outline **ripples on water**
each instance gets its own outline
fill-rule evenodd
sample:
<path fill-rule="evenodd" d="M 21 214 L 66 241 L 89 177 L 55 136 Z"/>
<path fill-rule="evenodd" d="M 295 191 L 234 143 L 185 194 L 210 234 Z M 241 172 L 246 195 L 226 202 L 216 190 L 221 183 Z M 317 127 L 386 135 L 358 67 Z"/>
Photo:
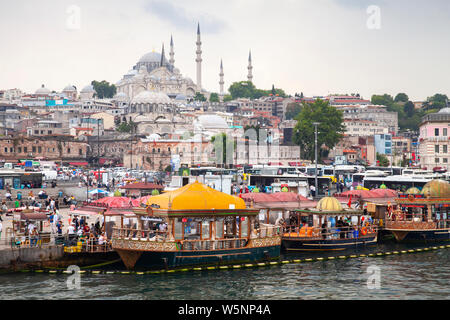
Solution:
<path fill-rule="evenodd" d="M 347 299 L 351 300 L 382 299 L 449 299 L 450 277 L 447 265 L 450 259 L 450 249 L 444 249 L 422 253 L 394 255 L 374 258 L 361 258 L 342 260 L 323 261 L 279 266 L 225 271 L 207 271 L 170 274 L 136 275 L 81 275 L 81 290 L 67 290 L 67 275 L 35 274 L 17 274 L 1 275 L 0 298 L 5 299 L 138 299 L 166 300 L 171 299 L 216 300 L 247 299 Z M 367 267 L 376 265 L 380 268 L 381 280 L 381 289 L 367 289 Z M 408 248 L 391 245 L 390 247 L 379 246 L 370 251 L 381 251 L 404 250 Z M 298 255 L 289 255 L 288 258 L 303 257 Z"/>

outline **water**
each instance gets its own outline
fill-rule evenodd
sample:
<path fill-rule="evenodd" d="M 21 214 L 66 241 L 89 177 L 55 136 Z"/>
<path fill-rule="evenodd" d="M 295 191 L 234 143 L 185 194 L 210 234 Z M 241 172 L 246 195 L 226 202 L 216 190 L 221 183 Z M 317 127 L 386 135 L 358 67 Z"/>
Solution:
<path fill-rule="evenodd" d="M 198 271 L 166 274 L 133 275 L 87 274 L 81 276 L 81 289 L 68 290 L 66 283 L 69 275 L 59 274 L 43 274 L 29 273 L 0 275 L 0 299 L 146 299 L 154 300 L 185 299 L 203 300 L 218 299 L 222 300 L 241 299 L 269 300 L 298 299 L 349 299 L 353 300 L 384 299 L 450 299 L 450 274 L 448 270 L 450 259 L 450 249 L 441 249 L 419 253 L 394 255 L 379 257 L 365 257 L 352 259 L 323 261 L 267 267 L 221 271 Z M 380 289 L 367 289 L 368 266 L 380 267 Z M 357 253 L 362 253 L 411 249 L 407 245 L 385 244 Z M 286 255 L 282 258 L 304 258 L 306 255 Z M 328 253 L 324 256 L 340 255 Z"/>

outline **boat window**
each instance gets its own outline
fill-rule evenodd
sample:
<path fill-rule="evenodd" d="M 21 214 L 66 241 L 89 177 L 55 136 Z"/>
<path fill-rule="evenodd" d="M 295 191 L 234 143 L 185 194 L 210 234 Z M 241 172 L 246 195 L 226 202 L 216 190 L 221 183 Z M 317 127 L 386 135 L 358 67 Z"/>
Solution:
<path fill-rule="evenodd" d="M 176 218 L 174 224 L 174 235 L 175 239 L 182 239 L 182 219 L 180 218 Z"/>
<path fill-rule="evenodd" d="M 215 221 L 215 237 L 218 238 L 223 238 L 223 221 Z"/>
<path fill-rule="evenodd" d="M 195 221 L 192 220 L 194 219 L 187 219 L 187 220 L 184 224 L 184 238 L 189 240 L 195 240 L 200 238 L 200 223 Z"/>
<path fill-rule="evenodd" d="M 241 217 L 241 237 L 243 238 L 248 236 L 248 217 Z"/>
<path fill-rule="evenodd" d="M 210 222 L 208 221 L 203 221 L 202 224 L 202 239 L 209 239 L 210 237 Z"/>

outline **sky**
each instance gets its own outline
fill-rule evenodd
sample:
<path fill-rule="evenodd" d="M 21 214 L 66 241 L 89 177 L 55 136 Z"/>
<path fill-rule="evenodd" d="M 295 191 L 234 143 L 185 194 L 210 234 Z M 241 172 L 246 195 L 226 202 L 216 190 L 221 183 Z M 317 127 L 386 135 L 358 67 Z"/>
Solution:
<path fill-rule="evenodd" d="M 153 50 L 160 51 L 164 42 L 167 59 L 171 34 L 174 41 L 176 66 L 182 74 L 196 81 L 196 24 L 200 23 L 202 46 L 202 85 L 208 91 L 219 92 L 219 62 L 223 59 L 225 89 L 233 82 L 247 80 L 247 68 L 249 49 L 252 55 L 254 85 L 260 89 L 283 88 L 288 94 L 303 93 L 307 96 L 358 93 L 369 99 L 374 94 L 406 92 L 413 101 L 423 100 L 436 93 L 450 94 L 450 0 L 282 0 L 120 0 L 19 0 L 0 2 L 0 89 L 18 88 L 32 94 L 42 83 L 51 90 L 60 91 L 69 83 L 80 89 L 94 80 L 116 83 L 144 54 Z"/>

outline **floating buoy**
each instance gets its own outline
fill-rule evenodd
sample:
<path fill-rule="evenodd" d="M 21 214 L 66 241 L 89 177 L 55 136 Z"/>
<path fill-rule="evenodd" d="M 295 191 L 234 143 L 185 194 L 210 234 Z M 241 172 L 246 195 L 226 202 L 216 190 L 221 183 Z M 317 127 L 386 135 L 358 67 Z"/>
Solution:
<path fill-rule="evenodd" d="M 350 258 L 357 258 L 357 255 L 350 255 Z"/>
<path fill-rule="evenodd" d="M 320 257 L 315 259 L 319 261 L 321 261 L 325 259 L 321 257 Z"/>
<path fill-rule="evenodd" d="M 328 260 L 332 260 L 336 258 L 335 257 L 328 257 Z"/>
<path fill-rule="evenodd" d="M 280 263 L 279 262 L 273 261 L 272 261 L 268 264 L 272 265 L 276 265 Z M 296 260 L 299 261 L 301 260 Z M 294 261 L 295 263 L 295 260 Z"/>
<path fill-rule="evenodd" d="M 340 256 L 337 258 L 342 259 L 346 259 L 348 257 L 344 256 Z"/>
<path fill-rule="evenodd" d="M 314 260 L 310 258 L 307 258 L 303 261 L 310 262 Z"/>
<path fill-rule="evenodd" d="M 201 271 L 202 269 L 203 268 L 196 267 L 192 269 L 196 271 Z"/>
<path fill-rule="evenodd" d="M 218 268 L 223 269 L 228 269 L 228 266 L 221 266 Z"/>
<path fill-rule="evenodd" d="M 50 270 L 49 273 L 54 274 L 58 272 L 55 270 Z"/>
<path fill-rule="evenodd" d="M 236 268 L 241 268 L 241 265 L 233 265 L 233 268 L 238 269 Z"/>
<path fill-rule="evenodd" d="M 185 271 L 189 271 L 189 269 L 185 268 L 180 270 L 180 271 L 187 272 Z"/>
<path fill-rule="evenodd" d="M 141 275 L 145 274 L 143 273 L 145 272 L 136 272 L 136 274 Z"/>
<path fill-rule="evenodd" d="M 245 264 L 245 267 L 254 267 L 254 265 L 252 264 Z"/>
<path fill-rule="evenodd" d="M 206 268 L 209 270 L 213 270 L 217 268 L 213 266 L 212 266 Z"/>
<path fill-rule="evenodd" d="M 266 264 L 264 263 L 259 263 L 256 265 L 261 266 L 266 266 Z"/>
<path fill-rule="evenodd" d="M 286 260 L 285 260 L 280 263 L 285 264 L 290 263 L 290 261 Z"/>
<path fill-rule="evenodd" d="M 359 257 L 367 257 L 367 255 L 365 254 L 360 254 Z"/>
<path fill-rule="evenodd" d="M 101 272 L 102 271 L 94 270 L 96 271 L 92 271 L 92 274 L 100 274 Z"/>
<path fill-rule="evenodd" d="M 399 252 L 397 251 L 395 251 L 391 253 L 395 254 L 399 254 Z"/>
<path fill-rule="evenodd" d="M 173 269 L 172 270 L 168 270 L 165 272 L 169 273 L 172 273 L 176 271 L 177 270 Z"/>

